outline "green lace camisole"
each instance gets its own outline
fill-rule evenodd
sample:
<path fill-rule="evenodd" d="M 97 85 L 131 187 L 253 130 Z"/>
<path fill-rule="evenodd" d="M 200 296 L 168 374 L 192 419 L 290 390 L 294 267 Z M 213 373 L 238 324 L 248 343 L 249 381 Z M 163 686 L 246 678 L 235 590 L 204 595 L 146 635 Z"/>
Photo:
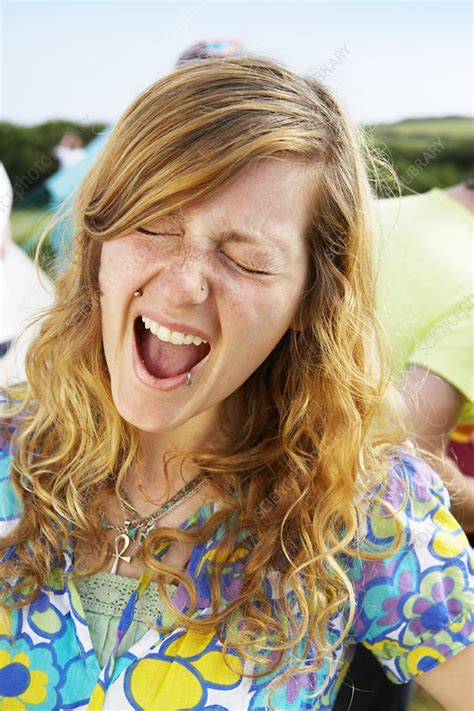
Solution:
<path fill-rule="evenodd" d="M 104 666 L 114 646 L 119 620 L 126 605 L 137 584 L 137 580 L 123 576 L 115 575 L 105 572 L 100 572 L 74 582 L 80 596 L 94 649 L 100 665 Z M 133 620 L 118 649 L 118 655 L 123 654 L 141 638 L 150 628 L 160 614 L 164 625 L 172 624 L 172 619 L 161 599 L 157 584 L 152 582 L 138 601 Z M 171 599 L 176 589 L 176 584 L 166 584 L 169 599 Z"/>

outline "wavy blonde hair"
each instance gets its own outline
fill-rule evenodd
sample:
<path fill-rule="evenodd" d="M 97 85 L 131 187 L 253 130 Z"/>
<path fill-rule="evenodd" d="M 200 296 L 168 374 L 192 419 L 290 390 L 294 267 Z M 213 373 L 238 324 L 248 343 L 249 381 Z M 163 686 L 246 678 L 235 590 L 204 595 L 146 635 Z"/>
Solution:
<path fill-rule="evenodd" d="M 27 381 L 21 404 L 7 415 L 21 413 L 21 425 L 13 433 L 12 482 L 25 510 L 15 531 L 0 541 L 0 578 L 18 580 L 7 594 L 22 593 L 21 606 L 34 598 L 63 555 L 66 538 L 96 542 L 95 565 L 82 569 L 78 560 L 78 574 L 90 574 L 103 566 L 110 554 L 96 511 L 103 491 L 119 494 L 120 484 L 139 452 L 139 432 L 119 415 L 112 398 L 101 335 L 98 275 L 101 244 L 214 194 L 253 161 L 266 157 L 291 159 L 312 166 L 312 208 L 306 236 L 309 249 L 308 283 L 299 308 L 302 331 L 289 330 L 266 360 L 242 386 L 248 414 L 237 439 L 230 429 L 218 446 L 190 453 L 222 505 L 198 532 L 158 528 L 145 540 L 141 560 L 154 574 L 166 604 L 180 625 L 200 631 L 216 630 L 225 648 L 232 646 L 247 659 L 263 664 L 270 649 L 277 654 L 273 665 L 252 677 L 275 671 L 286 652 L 295 650 L 303 639 L 317 641 L 317 656 L 304 673 L 319 669 L 325 657 L 346 637 L 354 616 L 354 591 L 339 556 L 372 556 L 359 545 L 367 513 L 367 496 L 387 480 L 390 456 L 406 439 L 401 399 L 390 384 L 387 349 L 375 311 L 375 286 L 370 217 L 371 190 L 364 161 L 369 160 L 362 136 L 351 125 L 331 92 L 315 78 L 298 75 L 267 57 L 247 57 L 222 60 L 211 59 L 175 70 L 146 89 L 124 113 L 82 184 L 74 206 L 74 231 L 69 266 L 57 280 L 57 302 L 47 313 L 26 358 Z M 204 542 L 235 513 L 241 531 L 248 531 L 252 540 L 239 595 L 219 612 L 221 573 L 240 545 L 231 526 L 226 529 L 212 568 L 212 615 L 192 620 L 196 602 L 196 588 L 185 572 L 155 560 L 153 553 L 163 541 Z M 263 579 L 275 568 L 280 572 L 282 603 L 286 612 L 286 623 L 272 615 L 271 603 L 263 593 Z M 162 580 L 170 574 L 186 585 L 191 601 L 189 616 L 174 609 Z M 346 626 L 335 644 L 327 636 L 329 618 L 341 610 L 348 610 Z M 291 617 L 284 594 L 287 584 L 293 589 L 301 616 L 300 625 Z M 277 686 L 302 667 L 290 666 L 273 680 Z"/>

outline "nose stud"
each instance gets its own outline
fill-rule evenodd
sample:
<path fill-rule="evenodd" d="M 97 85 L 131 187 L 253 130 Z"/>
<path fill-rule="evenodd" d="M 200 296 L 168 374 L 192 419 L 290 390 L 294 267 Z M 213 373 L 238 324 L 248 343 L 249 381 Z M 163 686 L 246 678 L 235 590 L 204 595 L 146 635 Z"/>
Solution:
<path fill-rule="evenodd" d="M 136 290 L 133 294 L 134 297 L 140 297 L 142 296 L 142 292 L 139 288 L 138 290 Z"/>

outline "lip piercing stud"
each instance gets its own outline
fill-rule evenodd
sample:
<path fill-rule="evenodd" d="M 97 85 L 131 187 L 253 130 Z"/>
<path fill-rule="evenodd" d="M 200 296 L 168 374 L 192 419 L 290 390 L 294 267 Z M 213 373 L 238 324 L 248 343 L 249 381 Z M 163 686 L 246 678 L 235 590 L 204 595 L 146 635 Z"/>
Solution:
<path fill-rule="evenodd" d="M 190 371 L 188 371 L 187 376 L 187 384 L 188 386 L 191 385 L 191 375 Z"/>
<path fill-rule="evenodd" d="M 133 294 L 134 297 L 140 297 L 142 296 L 142 292 L 139 288 L 139 290 L 136 290 Z"/>

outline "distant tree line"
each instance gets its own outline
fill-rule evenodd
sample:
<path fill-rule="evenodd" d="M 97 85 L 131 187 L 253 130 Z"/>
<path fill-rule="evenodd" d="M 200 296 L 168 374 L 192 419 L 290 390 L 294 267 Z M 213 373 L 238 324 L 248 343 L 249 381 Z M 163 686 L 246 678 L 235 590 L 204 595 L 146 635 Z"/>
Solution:
<path fill-rule="evenodd" d="M 402 194 L 422 193 L 435 187 L 444 188 L 474 177 L 474 127 L 470 119 L 449 117 L 444 119 L 409 120 L 390 125 L 382 125 L 366 127 L 370 145 L 392 165 L 397 175 Z"/>
<path fill-rule="evenodd" d="M 399 178 L 403 193 L 424 192 L 433 187 L 446 187 L 474 175 L 472 157 L 474 153 L 474 134 L 469 118 L 447 117 L 443 119 L 406 120 L 395 124 L 365 126 L 370 145 L 392 164 Z M 58 169 L 58 162 L 51 151 L 66 131 L 72 131 L 80 135 L 85 145 L 106 127 L 105 123 L 83 124 L 71 121 L 56 120 L 29 127 L 7 122 L 0 122 L 0 157 L 10 177 L 14 191 L 16 208 L 47 204 L 48 196 L 43 185 L 44 181 Z"/>

